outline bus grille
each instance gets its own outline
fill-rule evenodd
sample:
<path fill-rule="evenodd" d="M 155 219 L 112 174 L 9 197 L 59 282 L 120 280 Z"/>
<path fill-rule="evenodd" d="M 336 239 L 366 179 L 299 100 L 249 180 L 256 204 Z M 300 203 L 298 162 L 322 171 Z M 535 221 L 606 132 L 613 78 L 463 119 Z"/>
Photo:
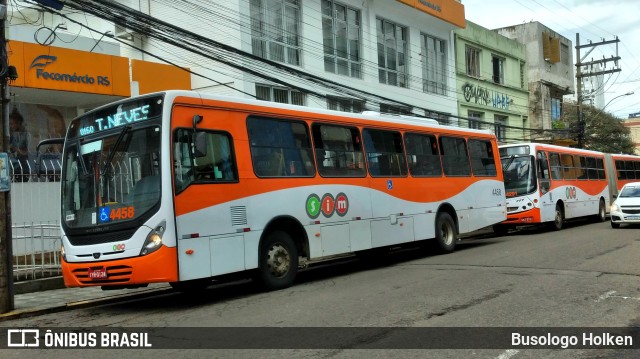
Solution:
<path fill-rule="evenodd" d="M 125 265 L 118 265 L 114 266 L 106 266 L 107 274 L 107 278 L 103 279 L 91 279 L 88 274 L 89 268 L 80 268 L 73 270 L 73 274 L 80 283 L 85 284 L 115 284 L 126 283 L 131 280 L 132 271 L 132 267 Z"/>
<path fill-rule="evenodd" d="M 127 240 L 131 238 L 137 229 L 138 228 L 133 228 L 122 231 L 114 232 L 110 232 L 103 234 L 96 234 L 67 236 L 71 244 L 75 246 L 89 245 L 96 244 L 114 242 L 118 242 Z"/>

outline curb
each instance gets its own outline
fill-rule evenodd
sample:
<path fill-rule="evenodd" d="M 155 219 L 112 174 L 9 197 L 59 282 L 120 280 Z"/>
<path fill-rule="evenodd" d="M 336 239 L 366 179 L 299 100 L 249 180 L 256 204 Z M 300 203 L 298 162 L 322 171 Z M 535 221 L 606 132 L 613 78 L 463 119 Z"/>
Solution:
<path fill-rule="evenodd" d="M 14 282 L 14 295 L 23 294 L 65 288 L 64 281 L 61 275 L 57 277 L 45 278 L 39 279 L 16 282 Z"/>
<path fill-rule="evenodd" d="M 14 319 L 25 318 L 71 310 L 91 307 L 122 302 L 129 300 L 143 299 L 157 295 L 176 293 L 174 289 L 168 286 L 163 288 L 156 288 L 144 290 L 140 290 L 134 293 L 128 293 L 102 297 L 94 299 L 71 302 L 65 304 L 48 307 L 39 307 L 27 309 L 16 310 L 8 313 L 0 314 L 0 322 L 8 321 Z"/>

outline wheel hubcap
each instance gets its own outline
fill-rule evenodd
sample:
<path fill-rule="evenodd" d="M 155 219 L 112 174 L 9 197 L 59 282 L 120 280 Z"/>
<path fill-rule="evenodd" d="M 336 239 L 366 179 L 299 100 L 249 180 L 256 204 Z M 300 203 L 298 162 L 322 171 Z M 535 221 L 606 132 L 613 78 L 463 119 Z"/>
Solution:
<path fill-rule="evenodd" d="M 451 225 L 448 223 L 443 223 L 441 227 L 441 233 L 444 243 L 444 244 L 449 245 L 453 242 L 453 231 Z"/>
<path fill-rule="evenodd" d="M 273 275 L 277 277 L 281 277 L 287 274 L 290 268 L 291 262 L 290 255 L 287 249 L 281 244 L 273 244 L 269 249 L 267 253 L 267 265 L 269 272 Z"/>

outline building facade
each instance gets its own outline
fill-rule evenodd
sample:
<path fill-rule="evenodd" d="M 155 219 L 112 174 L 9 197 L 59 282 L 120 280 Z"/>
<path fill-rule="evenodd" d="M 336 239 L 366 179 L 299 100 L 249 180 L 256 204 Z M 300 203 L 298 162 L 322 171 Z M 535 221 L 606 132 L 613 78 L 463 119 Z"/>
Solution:
<path fill-rule="evenodd" d="M 152 52 L 160 47 L 169 49 L 170 56 L 202 76 L 192 76 L 192 87 L 203 92 L 244 97 L 316 107 L 358 112 L 365 110 L 433 117 L 457 113 L 452 30 L 465 26 L 464 6 L 457 0 L 422 1 L 414 0 L 233 0 L 219 2 L 201 11 L 153 2 L 120 1 L 135 9 L 240 51 L 234 54 L 245 68 L 276 77 L 270 79 L 238 69 L 223 61 L 217 61 L 166 45 L 136 32 L 130 32 L 132 42 L 140 45 L 141 49 Z M 289 74 L 259 60 L 260 59 L 293 69 Z M 312 76 L 323 79 L 321 83 L 311 80 Z M 349 86 L 349 90 L 343 91 L 340 86 Z M 330 81 L 334 86 L 325 86 Z M 300 72 L 309 76 L 298 76 Z"/>
<path fill-rule="evenodd" d="M 622 120 L 623 125 L 629 129 L 631 138 L 635 145 L 635 150 L 634 152 L 636 155 L 640 155 L 640 112 L 629 114 L 628 119 Z"/>
<path fill-rule="evenodd" d="M 517 41 L 525 45 L 526 53 L 529 94 L 529 128 L 541 130 L 551 130 L 555 128 L 562 128 L 560 121 L 563 111 L 572 110 L 563 105 L 563 96 L 575 93 L 574 86 L 575 79 L 574 74 L 573 50 L 572 42 L 539 22 L 530 22 L 522 24 L 501 28 L 495 30 L 500 34 Z M 532 133 L 532 139 L 538 139 L 542 140 L 550 138 L 551 131 L 541 131 Z"/>
<path fill-rule="evenodd" d="M 525 129 L 529 126 L 528 116 L 529 88 L 524 45 L 474 23 L 467 21 L 467 28 L 454 30 L 455 41 L 457 92 L 458 101 L 459 125 L 463 127 L 493 129 L 500 143 L 522 141 L 529 138 L 530 132 Z"/>

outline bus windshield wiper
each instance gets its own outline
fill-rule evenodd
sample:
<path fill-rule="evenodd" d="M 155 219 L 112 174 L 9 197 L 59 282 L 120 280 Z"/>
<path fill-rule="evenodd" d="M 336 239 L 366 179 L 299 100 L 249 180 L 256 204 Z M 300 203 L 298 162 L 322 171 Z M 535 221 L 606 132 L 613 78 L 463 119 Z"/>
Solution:
<path fill-rule="evenodd" d="M 106 161 L 105 161 L 103 169 L 101 172 L 101 175 L 107 175 L 111 167 L 110 165 L 112 161 L 116 151 L 123 139 L 125 134 L 130 130 L 132 126 L 131 125 L 127 125 L 125 126 L 124 126 L 119 135 L 114 145 L 110 151 Z"/>
<path fill-rule="evenodd" d="M 515 159 L 516 157 L 516 155 L 511 155 L 509 158 L 507 163 L 502 166 L 503 172 L 507 170 L 507 169 Z"/>
<path fill-rule="evenodd" d="M 76 139 L 77 145 L 76 143 L 77 149 L 77 156 L 79 161 L 81 165 L 82 173 L 82 175 L 86 177 L 89 174 L 82 154 L 81 145 L 81 140 L 80 136 L 77 136 Z"/>

